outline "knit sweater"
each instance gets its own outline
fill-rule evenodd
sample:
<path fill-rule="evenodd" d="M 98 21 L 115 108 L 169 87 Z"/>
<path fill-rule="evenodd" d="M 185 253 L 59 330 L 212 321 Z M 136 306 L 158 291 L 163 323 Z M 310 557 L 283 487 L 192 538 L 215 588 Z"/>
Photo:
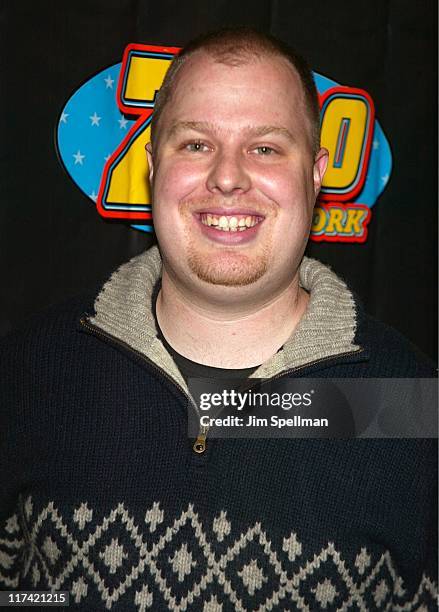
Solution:
<path fill-rule="evenodd" d="M 69 590 L 70 609 L 88 611 L 199 610 L 205 612 L 241 610 L 435 610 L 437 594 L 436 545 L 436 441 L 424 439 L 348 440 L 302 439 L 207 439 L 204 453 L 193 452 L 194 440 L 187 437 L 187 384 L 157 335 L 151 310 L 152 294 L 162 271 L 158 250 L 153 248 L 120 267 L 106 283 L 95 300 L 69 302 L 1 342 L 0 434 L 0 588 L 11 590 Z M 397 377 L 431 377 L 431 367 L 400 334 L 367 316 L 345 284 L 323 264 L 305 258 L 300 271 L 301 285 L 311 294 L 307 310 L 285 347 L 251 374 L 257 378 L 278 376 L 326 378 Z"/>

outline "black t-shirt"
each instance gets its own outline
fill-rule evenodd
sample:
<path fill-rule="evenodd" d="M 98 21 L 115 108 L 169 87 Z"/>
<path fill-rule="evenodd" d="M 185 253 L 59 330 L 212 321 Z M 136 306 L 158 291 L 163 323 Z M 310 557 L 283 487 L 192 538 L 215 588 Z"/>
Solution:
<path fill-rule="evenodd" d="M 169 352 L 186 382 L 191 378 L 199 378 L 218 379 L 222 380 L 229 379 L 239 379 L 246 380 L 260 365 L 245 368 L 231 369 L 224 368 L 220 368 L 209 366 L 195 362 L 185 357 L 176 351 L 167 341 L 163 334 L 159 325 L 156 313 L 156 304 L 158 293 L 157 289 L 153 298 L 153 310 L 157 331 L 157 336 L 162 342 L 168 352 Z"/>

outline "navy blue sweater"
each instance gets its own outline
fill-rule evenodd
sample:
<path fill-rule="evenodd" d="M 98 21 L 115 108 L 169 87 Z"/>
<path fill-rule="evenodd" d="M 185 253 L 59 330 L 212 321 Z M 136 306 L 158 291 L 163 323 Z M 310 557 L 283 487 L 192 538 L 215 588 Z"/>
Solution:
<path fill-rule="evenodd" d="M 92 303 L 71 302 L 2 341 L 1 359 L 0 524 L 0 588 L 12 590 L 69 590 L 73 610 L 201 610 L 436 610 L 436 443 L 432 440 L 253 440 L 209 440 L 204 454 L 195 454 L 187 434 L 187 400 L 169 377 L 121 342 L 79 322 L 82 315 L 93 308 Z M 297 376 L 330 377 L 411 377 L 432 375 L 431 366 L 396 332 L 358 311 L 357 341 L 362 351 L 330 358 L 301 369 Z"/>

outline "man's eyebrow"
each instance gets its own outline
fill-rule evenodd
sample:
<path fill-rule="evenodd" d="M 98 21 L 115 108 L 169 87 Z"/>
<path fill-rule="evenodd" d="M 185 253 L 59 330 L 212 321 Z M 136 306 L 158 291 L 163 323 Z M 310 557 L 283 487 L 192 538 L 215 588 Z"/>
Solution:
<path fill-rule="evenodd" d="M 279 126 L 273 126 L 267 125 L 265 126 L 261 126 L 254 128 L 249 127 L 249 132 L 256 136 L 260 137 L 272 134 L 284 136 L 284 137 L 293 142 L 295 142 L 295 139 L 291 133 L 287 128 Z"/>
<path fill-rule="evenodd" d="M 179 121 L 172 124 L 169 130 L 169 136 L 175 136 L 179 132 L 186 130 L 203 131 L 216 131 L 214 125 L 208 122 L 190 121 Z"/>
<path fill-rule="evenodd" d="M 197 121 L 180 121 L 172 124 L 169 131 L 169 136 L 174 136 L 180 132 L 185 130 L 204 131 L 208 131 L 216 133 L 220 131 L 219 127 L 209 122 Z M 244 130 L 253 136 L 262 137 L 271 134 L 280 135 L 295 143 L 295 139 L 291 133 L 287 128 L 280 126 L 262 125 L 264 126 L 246 126 Z"/>

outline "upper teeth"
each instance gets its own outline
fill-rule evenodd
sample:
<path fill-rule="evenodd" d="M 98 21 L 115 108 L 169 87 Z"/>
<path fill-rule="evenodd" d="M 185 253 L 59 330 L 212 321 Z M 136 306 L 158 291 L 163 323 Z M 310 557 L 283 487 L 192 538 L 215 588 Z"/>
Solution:
<path fill-rule="evenodd" d="M 219 216 L 208 213 L 204 213 L 200 215 L 200 217 L 202 223 L 209 226 L 215 226 L 216 229 L 224 231 L 230 231 L 234 232 L 239 231 L 244 231 L 260 222 L 263 218 L 251 215 L 225 216 L 226 215 Z"/>

